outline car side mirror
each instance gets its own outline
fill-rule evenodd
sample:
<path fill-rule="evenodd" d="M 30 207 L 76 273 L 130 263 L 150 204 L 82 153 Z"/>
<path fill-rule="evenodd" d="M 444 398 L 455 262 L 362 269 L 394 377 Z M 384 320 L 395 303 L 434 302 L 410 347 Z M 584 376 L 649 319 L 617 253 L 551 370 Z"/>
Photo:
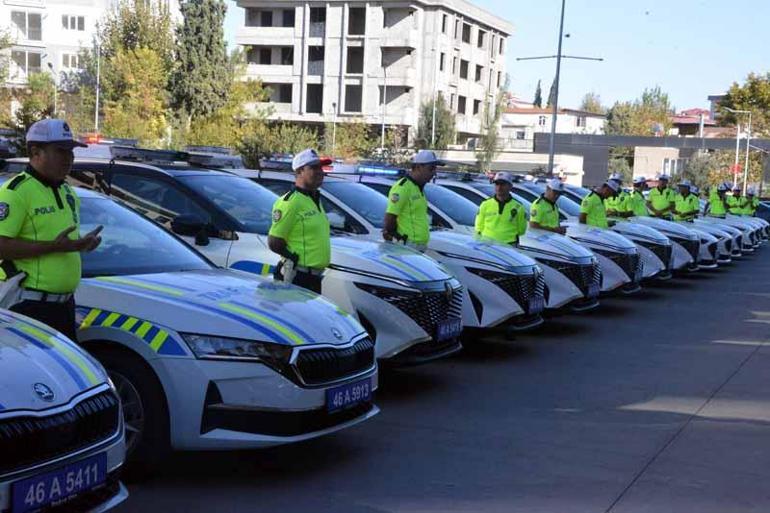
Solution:
<path fill-rule="evenodd" d="M 331 228 L 338 230 L 346 230 L 346 224 L 344 216 L 336 212 L 328 212 L 327 215 Z"/>
<path fill-rule="evenodd" d="M 195 237 L 195 244 L 201 246 L 205 246 L 209 244 L 208 227 L 205 221 L 198 214 L 181 214 L 172 220 L 171 224 L 171 228 L 174 233 L 181 236 L 188 236 Z"/>

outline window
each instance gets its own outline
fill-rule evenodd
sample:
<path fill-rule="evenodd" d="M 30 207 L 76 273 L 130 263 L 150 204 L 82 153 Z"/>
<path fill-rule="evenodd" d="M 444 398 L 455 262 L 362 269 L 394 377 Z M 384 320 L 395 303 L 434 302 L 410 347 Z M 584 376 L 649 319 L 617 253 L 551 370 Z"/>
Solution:
<path fill-rule="evenodd" d="M 465 60 L 461 60 L 460 67 L 460 78 L 465 79 L 469 78 L 468 77 L 468 72 L 469 62 Z"/>
<path fill-rule="evenodd" d="M 258 20 L 259 18 L 259 10 L 252 8 L 245 8 L 245 26 L 250 27 L 259 26 Z"/>
<path fill-rule="evenodd" d="M 85 31 L 85 21 L 84 16 L 76 16 L 62 15 L 62 28 L 66 30 L 72 30 Z"/>
<path fill-rule="evenodd" d="M 349 8 L 348 31 L 348 35 L 365 35 L 366 19 L 366 8 L 357 7 L 355 8 Z"/>
<path fill-rule="evenodd" d="M 448 20 L 448 15 L 444 14 L 442 16 L 442 21 L 441 32 L 444 34 L 446 34 L 447 30 Z"/>
<path fill-rule="evenodd" d="M 496 55 L 496 51 L 497 47 L 496 46 L 497 36 L 493 34 L 491 37 L 490 52 L 490 56 L 493 57 Z"/>
<path fill-rule="evenodd" d="M 458 59 L 457 57 L 453 57 L 452 66 L 452 74 L 453 76 L 456 75 L 457 71 L 457 63 Z"/>
<path fill-rule="evenodd" d="M 272 52 L 271 48 L 261 48 L 259 51 L 259 64 L 270 65 L 272 61 Z"/>
<path fill-rule="evenodd" d="M 479 65 L 476 65 L 475 76 L 475 81 L 477 82 L 481 82 L 482 80 L 483 71 L 483 67 Z"/>
<path fill-rule="evenodd" d="M 446 55 L 443 51 L 442 53 L 441 51 L 440 56 L 439 68 L 442 73 L 445 69 L 445 61 Z"/>
<path fill-rule="evenodd" d="M 457 39 L 459 38 L 459 32 L 460 22 L 459 20 L 455 20 L 454 34 L 454 38 Z"/>
<path fill-rule="evenodd" d="M 210 222 L 210 215 L 191 198 L 170 183 L 152 178 L 117 172 L 113 176 L 111 182 L 111 194 L 122 199 L 131 205 L 149 211 L 149 216 L 153 218 L 162 217 L 170 220 L 182 214 L 192 214 L 196 215 L 205 222 Z"/>
<path fill-rule="evenodd" d="M 486 32 L 482 30 L 478 31 L 477 43 L 477 47 L 480 48 L 484 48 L 485 42 Z"/>
<path fill-rule="evenodd" d="M 292 84 L 279 84 L 278 91 L 278 103 L 292 103 Z"/>
<path fill-rule="evenodd" d="M 345 112 L 361 112 L 362 108 L 362 85 L 345 85 Z"/>
<path fill-rule="evenodd" d="M 515 136 L 516 140 L 524 140 L 526 135 L 526 132 L 522 130 L 518 130 L 520 131 L 516 131 Z"/>
<path fill-rule="evenodd" d="M 542 116 L 541 114 L 538 119 L 538 125 L 541 126 L 545 126 L 547 121 L 546 116 Z"/>
<path fill-rule="evenodd" d="M 315 113 L 319 114 L 322 113 L 323 107 L 323 86 L 320 84 L 307 84 L 306 113 Z"/>
<path fill-rule="evenodd" d="M 501 36 L 499 43 L 499 54 L 503 54 L 504 52 L 504 40 Z"/>
<path fill-rule="evenodd" d="M 293 65 L 294 47 L 281 47 L 281 65 Z"/>
<path fill-rule="evenodd" d="M 310 23 L 325 23 L 326 19 L 326 9 L 322 7 L 310 7 Z"/>
<path fill-rule="evenodd" d="M 282 27 L 294 27 L 295 23 L 295 9 L 284 9 L 282 15 Z"/>
<path fill-rule="evenodd" d="M 456 95 L 455 93 L 451 93 L 450 98 L 450 102 L 449 106 L 451 110 L 452 109 L 455 107 L 455 103 Z"/>
<path fill-rule="evenodd" d="M 462 29 L 462 42 L 466 43 L 470 43 L 471 33 L 471 28 L 470 24 L 464 23 Z"/>
<path fill-rule="evenodd" d="M 18 77 L 24 79 L 31 74 L 41 72 L 41 63 L 42 59 L 40 53 L 30 52 L 19 50 L 13 50 L 11 53 L 12 59 L 17 69 L 21 72 L 22 76 Z"/>
<path fill-rule="evenodd" d="M 70 69 L 80 69 L 81 67 L 79 64 L 79 57 L 77 54 L 73 54 L 63 53 L 62 56 L 62 67 Z"/>
<path fill-rule="evenodd" d="M 260 16 L 261 20 L 261 26 L 264 27 L 272 27 L 273 21 L 273 15 L 272 11 L 262 11 Z"/>
<path fill-rule="evenodd" d="M 364 65 L 364 51 L 363 47 L 347 47 L 347 54 L 346 73 L 353 74 L 362 74 Z"/>
<path fill-rule="evenodd" d="M 586 117 L 584 116 L 578 116 L 576 119 L 576 126 L 579 127 L 585 127 L 586 125 Z"/>
<path fill-rule="evenodd" d="M 473 114 L 475 115 L 479 114 L 481 107 L 481 100 L 474 100 L 473 109 Z"/>
<path fill-rule="evenodd" d="M 465 114 L 466 110 L 466 97 L 461 95 L 458 98 L 457 112 L 461 114 Z"/>
<path fill-rule="evenodd" d="M 12 28 L 14 28 L 19 39 L 38 41 L 42 41 L 42 35 L 41 14 L 37 13 L 30 13 L 23 11 L 11 11 L 11 20 Z"/>
<path fill-rule="evenodd" d="M 497 86 L 498 88 L 501 87 L 502 79 L 502 71 L 498 71 L 497 76 Z"/>
<path fill-rule="evenodd" d="M 364 234 L 369 232 L 354 218 L 339 206 L 322 196 L 321 201 L 322 207 L 330 221 L 332 230 L 339 230 L 347 233 Z"/>

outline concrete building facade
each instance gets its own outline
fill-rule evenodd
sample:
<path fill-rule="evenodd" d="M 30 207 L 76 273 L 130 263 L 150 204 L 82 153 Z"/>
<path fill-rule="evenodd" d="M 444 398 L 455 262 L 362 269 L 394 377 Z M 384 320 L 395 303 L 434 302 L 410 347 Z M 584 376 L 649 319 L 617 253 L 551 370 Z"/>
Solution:
<path fill-rule="evenodd" d="M 458 144 L 480 134 L 485 102 L 491 101 L 505 81 L 506 42 L 513 29 L 509 23 L 463 0 L 378 1 L 352 0 L 339 2 L 284 0 L 238 0 L 238 6 L 245 9 L 244 23 L 236 34 L 236 43 L 245 49 L 248 61 L 245 77 L 262 80 L 272 90 L 269 104 L 274 119 L 319 123 L 339 121 L 362 121 L 369 124 L 405 127 L 416 131 L 421 103 L 441 93 L 457 116 Z"/>
<path fill-rule="evenodd" d="M 552 116 L 552 110 L 547 108 L 525 107 L 508 108 L 502 116 L 500 132 L 501 146 L 506 149 L 532 151 L 536 133 L 550 133 Z M 556 133 L 577 134 L 603 134 L 606 119 L 605 115 L 571 109 L 560 109 L 557 116 Z"/>

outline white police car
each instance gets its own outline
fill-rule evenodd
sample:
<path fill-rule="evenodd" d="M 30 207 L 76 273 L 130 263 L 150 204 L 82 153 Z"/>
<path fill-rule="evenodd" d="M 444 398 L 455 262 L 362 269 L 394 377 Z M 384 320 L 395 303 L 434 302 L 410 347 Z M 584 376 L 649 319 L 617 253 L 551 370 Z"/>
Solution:
<path fill-rule="evenodd" d="M 35 512 L 56 507 L 70 511 L 104 512 L 124 501 L 129 494 L 119 480 L 119 473 L 125 457 L 125 443 L 120 401 L 102 366 L 70 340 L 41 323 L 5 310 L 0 310 L 0 511 L 7 513 Z"/>
<path fill-rule="evenodd" d="M 94 192 L 81 189 L 81 230 L 86 231 L 103 224 L 102 243 L 95 251 L 83 255 L 83 280 L 76 294 L 80 344 L 104 364 L 123 401 L 129 456 L 138 461 L 150 462 L 161 458 L 165 449 L 221 449 L 254 448 L 310 439 L 360 423 L 379 412 L 371 397 L 378 384 L 373 342 L 359 322 L 319 295 L 244 272 L 217 268 L 185 243 L 137 213 Z"/>
<path fill-rule="evenodd" d="M 545 279 L 541 269 L 534 260 L 508 246 L 491 241 L 479 240 L 466 235 L 447 231 L 433 231 L 426 253 L 446 266 L 462 283 L 466 291 L 463 319 L 465 328 L 488 328 L 505 326 L 515 329 L 531 328 L 542 323 L 541 311 L 545 308 Z M 324 207 L 337 228 L 356 239 L 380 240 L 387 200 L 383 196 L 362 184 L 327 175 L 321 191 Z M 231 172 L 258 182 L 278 194 L 286 193 L 293 185 L 293 175 L 287 172 L 240 169 Z M 398 244 L 388 244 L 397 247 L 404 247 Z"/>

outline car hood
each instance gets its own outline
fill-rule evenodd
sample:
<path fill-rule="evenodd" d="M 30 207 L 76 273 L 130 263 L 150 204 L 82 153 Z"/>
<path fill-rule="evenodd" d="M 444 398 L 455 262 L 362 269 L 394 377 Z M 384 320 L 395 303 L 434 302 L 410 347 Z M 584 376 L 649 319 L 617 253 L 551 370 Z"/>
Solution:
<path fill-rule="evenodd" d="M 512 246 L 485 239 L 481 239 L 465 233 L 446 230 L 431 231 L 429 246 L 434 251 L 486 262 L 509 269 L 530 268 L 537 265 L 534 260 L 518 251 Z"/>
<path fill-rule="evenodd" d="M 688 239 L 693 239 L 698 237 L 693 231 L 686 227 L 675 222 L 648 216 L 636 216 L 629 219 L 635 223 L 643 224 L 659 231 L 670 237 L 674 237 Z"/>
<path fill-rule="evenodd" d="M 627 238 L 610 230 L 582 224 L 573 218 L 569 222 L 564 224 L 567 228 L 567 235 L 571 238 L 581 243 L 590 245 L 595 244 L 611 250 L 626 252 L 635 250 L 635 245 Z"/>
<path fill-rule="evenodd" d="M 589 250 L 563 235 L 543 230 L 535 229 L 530 228 L 520 240 L 521 247 L 527 250 L 543 254 L 581 262 L 585 262 L 592 259 L 593 253 Z"/>
<path fill-rule="evenodd" d="M 127 317 L 137 318 L 159 327 L 167 327 L 178 332 L 222 336 L 291 345 L 322 343 L 339 345 L 348 343 L 365 331 L 355 319 L 324 298 L 298 287 L 283 284 L 242 271 L 222 269 L 124 276 L 112 276 L 84 279 L 75 297 L 80 316 L 86 315 L 80 325 L 97 325 L 112 313 L 114 326 L 118 326 Z M 183 347 L 162 343 L 160 354 L 177 355 L 187 354 Z M 92 312 L 84 313 L 84 309 L 101 310 L 96 315 Z"/>
<path fill-rule="evenodd" d="M 101 366 L 92 358 L 65 337 L 40 323 L 7 311 L 1 311 L 0 317 L 0 414 L 16 409 L 40 410 L 65 404 L 82 392 L 106 382 L 107 378 Z"/>
<path fill-rule="evenodd" d="M 661 245 L 666 245 L 670 244 L 669 238 L 661 232 L 655 228 L 638 223 L 626 221 L 618 221 L 612 226 L 612 230 L 624 236 L 633 240 L 642 239 L 648 242 Z"/>
<path fill-rule="evenodd" d="M 357 239 L 336 236 L 331 239 L 332 259 L 332 265 L 414 282 L 441 281 L 452 279 L 451 273 L 439 263 L 418 251 L 398 244 Z"/>

